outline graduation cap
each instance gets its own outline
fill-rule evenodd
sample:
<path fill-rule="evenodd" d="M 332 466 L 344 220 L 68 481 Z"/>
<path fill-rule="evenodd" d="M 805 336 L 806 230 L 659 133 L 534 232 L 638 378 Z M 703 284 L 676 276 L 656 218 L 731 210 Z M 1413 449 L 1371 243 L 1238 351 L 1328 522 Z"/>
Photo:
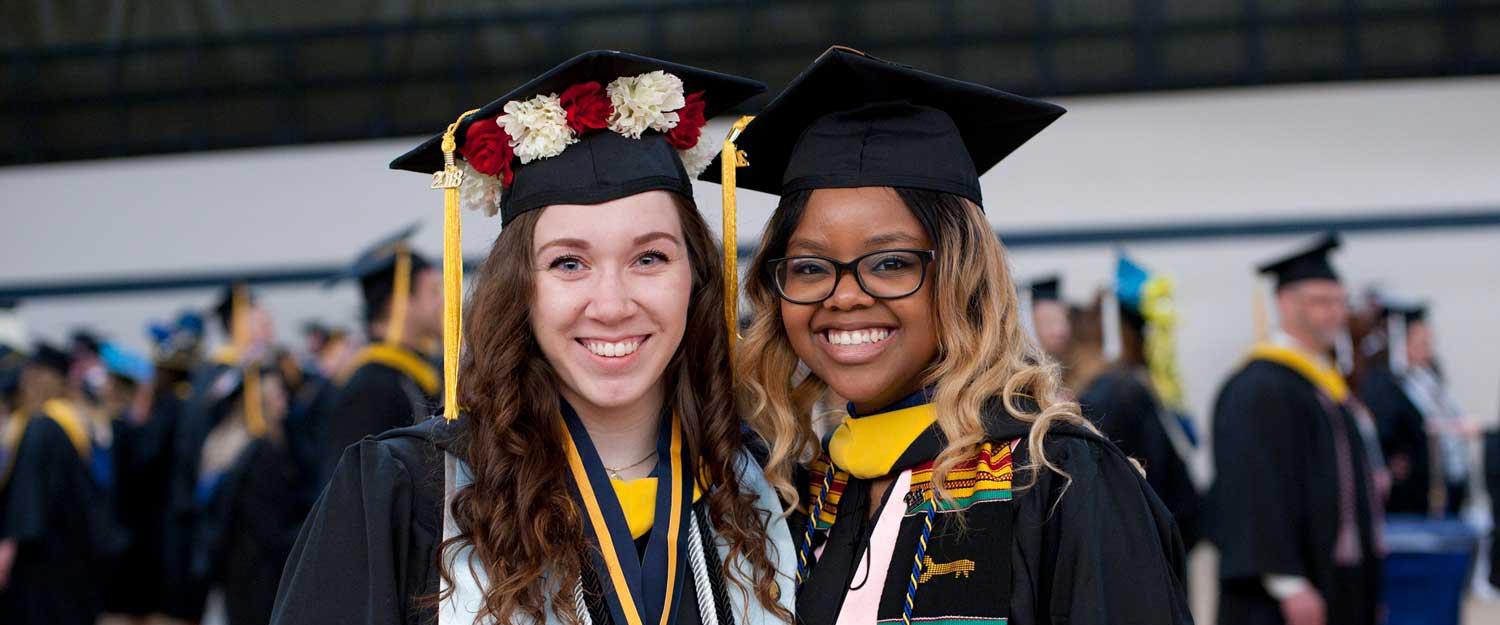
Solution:
<path fill-rule="evenodd" d="M 886 186 L 917 188 L 956 194 L 982 205 L 979 177 L 1066 112 L 1057 105 L 930 73 L 873 57 L 849 48 L 836 46 L 826 51 L 788 85 L 734 140 L 748 163 L 733 177 L 738 186 L 777 195 L 812 189 Z M 711 166 L 702 179 L 721 182 L 723 173 Z"/>
<path fill-rule="evenodd" d="M 701 179 L 724 184 L 724 233 L 726 276 L 736 276 L 736 261 L 729 248 L 735 244 L 735 186 L 780 195 L 823 188 L 901 187 L 951 193 L 982 205 L 979 177 L 1066 112 L 1057 105 L 942 76 L 873 57 L 847 47 L 836 46 L 826 50 L 756 116 L 736 123 L 715 168 L 711 165 Z M 727 314 L 733 316 L 737 294 L 733 280 L 727 280 Z"/>
<path fill-rule="evenodd" d="M 67 376 L 71 367 L 71 357 L 64 351 L 46 342 L 37 342 L 29 359 L 28 364 L 53 370 L 63 376 Z"/>
<path fill-rule="evenodd" d="M 1308 246 L 1276 259 L 1263 263 L 1257 267 L 1257 273 L 1274 275 L 1276 282 L 1276 287 L 1278 291 L 1296 282 L 1309 279 L 1322 279 L 1338 281 L 1339 277 L 1330 263 L 1328 256 L 1330 252 L 1338 248 L 1341 243 L 1337 234 L 1332 231 L 1321 236 Z"/>
<path fill-rule="evenodd" d="M 224 285 L 220 289 L 209 311 L 210 316 L 218 319 L 222 327 L 227 334 L 234 335 L 237 316 L 244 311 L 236 307 L 236 293 L 242 290 L 244 299 L 243 306 L 247 308 L 255 304 L 256 296 L 247 283 L 236 281 Z"/>
<path fill-rule="evenodd" d="M 116 343 L 107 342 L 100 345 L 99 353 L 103 366 L 108 373 L 136 384 L 147 382 L 152 378 L 152 366 L 151 361 L 137 353 Z"/>
<path fill-rule="evenodd" d="M 186 372 L 197 362 L 204 330 L 203 319 L 198 313 L 191 311 L 184 311 L 171 323 L 153 322 L 147 325 L 147 335 L 151 341 L 153 357 L 156 366 L 177 371 Z"/>
<path fill-rule="evenodd" d="M 719 145 L 702 134 L 707 119 L 731 109 L 766 89 L 758 81 L 618 51 L 591 51 L 573 58 L 480 108 L 463 113 L 447 129 L 392 161 L 390 168 L 432 175 L 432 188 L 444 191 L 444 414 L 449 420 L 457 418 L 457 370 L 462 282 L 459 205 L 501 215 L 503 227 L 525 212 L 557 204 L 594 205 L 654 190 L 666 190 L 692 200 L 691 180 L 708 164 Z"/>
<path fill-rule="evenodd" d="M 1039 340 L 1033 315 L 1033 308 L 1036 302 L 1045 301 L 1054 301 L 1061 302 L 1060 283 L 1060 277 L 1054 274 L 1033 280 L 1017 290 L 1018 302 L 1019 321 L 1024 331 L 1034 340 Z"/>
<path fill-rule="evenodd" d="M 325 286 L 349 279 L 358 280 L 365 307 L 365 320 L 369 322 L 386 310 L 388 322 L 383 342 L 397 346 L 402 342 L 407 306 L 414 276 L 422 270 L 432 265 L 426 258 L 412 250 L 408 240 L 420 226 L 414 223 L 384 238 L 362 251 L 351 265 L 328 281 Z"/>
<path fill-rule="evenodd" d="M 236 365 L 243 370 L 244 384 L 250 392 L 249 397 L 259 397 L 259 366 L 252 361 L 254 354 L 249 353 L 252 347 L 252 332 L 248 311 L 256 299 L 247 282 L 235 281 L 223 287 L 213 308 L 214 315 L 220 319 L 230 336 Z M 266 428 L 260 402 L 247 399 L 245 406 L 247 428 L 255 437 L 264 434 Z"/>
<path fill-rule="evenodd" d="M 1030 296 L 1032 302 L 1047 301 L 1061 301 L 1060 282 L 1060 277 L 1054 274 L 1050 276 L 1045 277 L 1034 280 L 1029 283 L 1028 288 Z"/>
<path fill-rule="evenodd" d="M 686 152 L 702 147 L 716 151 L 717 143 L 700 136 L 703 122 L 766 90 L 759 81 L 623 52 L 591 51 L 572 58 L 459 119 L 450 135 L 466 166 L 486 178 L 502 178 L 498 206 L 503 226 L 526 211 L 557 204 L 598 204 L 651 190 L 669 190 L 692 199 L 691 178 L 685 168 Z M 445 170 L 446 163 L 443 142 L 448 133 L 440 133 L 392 161 L 390 168 L 429 174 Z M 699 155 L 696 170 L 706 166 L 708 158 Z M 502 147 L 495 140 L 503 138 L 509 143 Z"/>
<path fill-rule="evenodd" d="M 1386 342 L 1388 362 L 1391 369 L 1398 372 L 1404 371 L 1408 368 L 1407 353 L 1407 341 L 1408 327 L 1411 323 L 1425 321 L 1428 305 L 1424 302 L 1402 299 L 1386 295 L 1382 295 L 1379 301 L 1379 314 L 1386 324 Z"/>
<path fill-rule="evenodd" d="M 1429 307 L 1425 302 L 1387 297 L 1382 297 L 1380 303 L 1380 317 L 1387 319 L 1399 319 L 1407 324 L 1425 321 Z"/>

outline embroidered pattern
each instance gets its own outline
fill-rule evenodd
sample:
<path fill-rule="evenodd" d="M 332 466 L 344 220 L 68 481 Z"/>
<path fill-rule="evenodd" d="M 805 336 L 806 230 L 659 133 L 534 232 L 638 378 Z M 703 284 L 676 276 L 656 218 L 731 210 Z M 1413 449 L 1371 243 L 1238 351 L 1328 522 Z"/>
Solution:
<path fill-rule="evenodd" d="M 973 504 L 985 501 L 1009 501 L 1012 497 L 1012 479 L 1013 475 L 1012 450 L 1018 441 L 1007 444 L 983 443 L 973 457 L 958 464 L 945 478 L 944 487 L 952 501 L 938 501 L 938 512 L 949 512 L 965 510 Z M 906 498 L 908 507 L 906 515 L 911 516 L 919 513 L 926 492 L 932 488 L 931 480 L 934 462 L 930 461 L 913 468 L 911 488 Z"/>
<path fill-rule="evenodd" d="M 923 561 L 924 565 L 923 572 L 918 580 L 920 584 L 928 583 L 933 577 L 952 574 L 957 578 L 967 578 L 977 569 L 974 560 L 962 559 L 946 563 L 935 563 L 930 556 L 924 556 Z"/>

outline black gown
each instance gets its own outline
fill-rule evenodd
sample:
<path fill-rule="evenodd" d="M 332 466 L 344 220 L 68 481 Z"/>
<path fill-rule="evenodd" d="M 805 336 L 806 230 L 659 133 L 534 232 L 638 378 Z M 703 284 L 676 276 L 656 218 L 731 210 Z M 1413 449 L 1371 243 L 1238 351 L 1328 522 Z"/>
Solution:
<path fill-rule="evenodd" d="M 301 497 L 293 496 L 306 480 L 294 456 L 285 448 L 263 438 L 249 443 L 226 473 L 211 502 L 199 513 L 193 553 L 192 570 L 196 578 L 223 589 L 229 625 L 262 625 L 269 622 L 281 574 L 308 509 Z"/>
<path fill-rule="evenodd" d="M 162 613 L 191 623 L 201 620 L 209 587 L 191 571 L 194 535 L 198 521 L 195 494 L 202 449 L 205 441 L 222 416 L 212 409 L 212 401 L 208 398 L 210 387 L 231 365 L 226 358 L 204 365 L 192 374 L 189 396 L 183 405 L 173 437 L 166 510 L 167 521 L 163 536 Z"/>
<path fill-rule="evenodd" d="M 1079 400 L 1085 415 L 1099 427 L 1104 436 L 1113 442 L 1127 455 L 1140 461 L 1145 469 L 1147 481 L 1172 514 L 1181 535 L 1185 548 L 1190 551 L 1201 536 L 1199 520 L 1202 501 L 1186 464 L 1173 445 L 1162 419 L 1176 417 L 1167 413 L 1150 388 L 1134 370 L 1117 369 L 1101 374 L 1082 394 Z"/>
<path fill-rule="evenodd" d="M 1387 465 L 1392 467 L 1392 483 L 1386 511 L 1395 514 L 1429 515 L 1431 509 L 1433 470 L 1431 448 L 1424 415 L 1409 398 L 1399 377 L 1386 365 L 1372 368 L 1359 383 L 1359 396 L 1374 418 Z M 1467 486 L 1443 483 L 1441 487 L 1447 490 L 1444 515 L 1455 515 L 1461 507 Z M 1395 467 L 1403 464 L 1410 469 L 1398 475 Z"/>
<path fill-rule="evenodd" d="M 1380 588 L 1380 561 L 1370 465 L 1357 424 L 1350 412 L 1289 366 L 1263 359 L 1253 359 L 1227 381 L 1216 402 L 1214 426 L 1216 481 L 1211 496 L 1211 536 L 1221 551 L 1219 621 L 1220 625 L 1254 625 L 1283 623 L 1279 604 L 1264 588 L 1265 575 L 1305 577 L 1323 595 L 1330 625 L 1374 625 Z M 1336 562 L 1334 551 L 1343 513 L 1355 518 L 1359 537 L 1350 561 Z M 1341 488 L 1341 466 L 1350 472 Z"/>
<path fill-rule="evenodd" d="M 1186 556 L 1170 514 L 1126 456 L 1107 440 L 1075 426 L 1059 425 L 1047 434 L 1047 459 L 1072 476 L 1072 482 L 1051 471 L 1041 469 L 1030 487 L 1026 439 L 1030 426 L 993 409 L 985 416 L 987 439 L 997 447 L 1017 440 L 1014 500 L 968 507 L 961 524 L 949 514 L 937 514 L 928 551 L 930 577 L 918 585 L 912 622 L 1001 622 L 980 615 L 999 614 L 1013 624 L 1068 623 L 1076 625 L 1111 625 L 1121 623 L 1192 624 L 1184 583 L 1178 575 Z M 835 625 L 849 588 L 861 584 L 857 577 L 875 523 L 864 515 L 870 496 L 869 480 L 848 479 L 831 529 L 813 540 L 823 549 L 798 595 L 798 619 L 806 625 Z M 920 516 L 907 515 L 902 521 L 878 611 L 882 624 L 894 613 L 897 624 L 921 526 Z M 931 568 L 966 563 L 972 572 L 953 574 Z M 806 515 L 794 516 L 793 537 L 805 532 Z"/>
<path fill-rule="evenodd" d="M 0 614 L 7 625 L 93 625 L 104 606 L 100 572 L 120 546 L 103 490 L 93 479 L 86 461 L 62 427 L 52 419 L 38 415 L 28 419 L 18 444 L 8 477 L 0 491 L 0 539 L 17 541 L 17 550 L 9 576 L 9 583 L 0 593 Z"/>
<path fill-rule="evenodd" d="M 359 623 L 363 625 L 435 624 L 439 583 L 437 550 L 442 539 L 445 452 L 464 455 L 458 441 L 463 421 L 450 424 L 436 416 L 414 426 L 390 430 L 347 447 L 315 509 L 309 515 L 287 561 L 270 624 L 275 625 L 320 625 L 326 623 Z M 684 583 L 676 625 L 696 625 L 700 622 L 693 583 Z M 592 622 L 603 625 L 611 622 L 605 605 L 589 601 Z M 597 591 L 600 583 L 586 568 L 582 581 L 587 589 Z M 706 522 L 706 497 L 692 507 L 700 522 Z M 725 596 L 723 580 L 712 574 L 711 587 L 717 596 Z M 719 570 L 715 549 L 706 549 L 710 570 Z M 720 601 L 721 624 L 731 624 L 726 601 Z"/>
<path fill-rule="evenodd" d="M 331 475 L 335 464 L 340 458 L 345 448 L 368 436 L 420 422 L 436 411 L 440 385 L 425 388 L 411 375 L 388 363 L 372 361 L 360 365 L 341 386 L 326 417 L 326 438 L 323 456 L 323 476 Z"/>

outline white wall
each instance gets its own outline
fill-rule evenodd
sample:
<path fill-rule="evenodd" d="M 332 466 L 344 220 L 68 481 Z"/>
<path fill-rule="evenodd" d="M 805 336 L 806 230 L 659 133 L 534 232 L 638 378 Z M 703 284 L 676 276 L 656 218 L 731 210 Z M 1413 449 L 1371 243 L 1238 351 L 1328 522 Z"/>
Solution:
<path fill-rule="evenodd" d="M 1223 90 L 1067 99 L 1070 113 L 983 179 L 989 215 L 1000 231 L 1209 220 L 1228 220 L 1500 206 L 1500 153 L 1500 77 Z M 425 224 L 416 245 L 432 253 L 440 249 L 441 201 L 424 176 L 386 171 L 385 163 L 417 141 L 408 139 L 0 169 L 0 283 L 340 262 L 373 239 L 417 219 Z M 1491 422 L 1500 405 L 1500 237 L 1500 228 L 1353 234 L 1335 260 L 1353 287 L 1376 281 L 1405 294 L 1432 299 L 1440 346 L 1461 403 Z M 1205 419 L 1213 393 L 1250 342 L 1251 265 L 1297 243 L 1298 236 L 1131 245 L 1138 261 L 1177 278 L 1183 315 L 1180 354 L 1192 409 Z M 144 319 L 210 301 L 207 291 L 49 299 L 28 302 L 21 312 L 37 334 L 58 338 L 74 325 L 88 325 L 138 345 Z M 1012 259 L 1022 277 L 1061 269 L 1068 297 L 1082 300 L 1113 268 L 1109 249 L 1099 246 L 1017 250 Z M 325 292 L 314 286 L 267 289 L 266 295 L 288 337 L 306 317 L 353 324 L 357 309 L 354 289 L 347 285 Z M 745 191 L 741 200 L 741 240 L 754 240 L 774 204 L 768 196 Z M 498 222 L 467 214 L 464 241 L 467 255 L 480 256 L 498 231 Z M 719 188 L 699 183 L 699 200 L 717 222 Z"/>

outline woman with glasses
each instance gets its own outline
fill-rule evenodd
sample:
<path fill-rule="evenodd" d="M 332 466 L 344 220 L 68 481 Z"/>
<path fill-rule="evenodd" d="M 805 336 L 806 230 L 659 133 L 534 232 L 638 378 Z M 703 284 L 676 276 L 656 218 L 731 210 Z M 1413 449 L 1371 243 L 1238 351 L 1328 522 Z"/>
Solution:
<path fill-rule="evenodd" d="M 978 176 L 1064 113 L 1053 105 L 926 73 L 837 48 L 825 53 L 746 127 L 736 140 L 749 165 L 738 177 L 741 186 L 781 195 L 746 282 L 753 317 L 735 358 L 752 424 L 771 440 L 767 476 L 806 519 L 792 530 L 798 543 L 798 620 L 809 625 L 1068 623 L 1190 623 L 1181 576 L 1184 555 L 1173 521 L 1134 464 L 1082 417 L 1076 404 L 1058 399 L 1059 372 L 1023 332 L 1005 254 L 982 211 Z M 828 391 L 848 401 L 846 419 L 820 440 L 809 414 Z"/>

